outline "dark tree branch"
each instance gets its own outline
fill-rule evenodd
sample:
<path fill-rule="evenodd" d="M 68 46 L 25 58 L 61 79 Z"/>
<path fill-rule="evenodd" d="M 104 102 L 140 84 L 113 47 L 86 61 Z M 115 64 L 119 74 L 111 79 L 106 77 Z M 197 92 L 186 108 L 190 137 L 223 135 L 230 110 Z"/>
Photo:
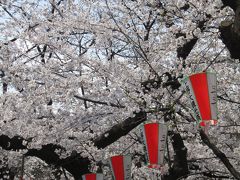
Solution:
<path fill-rule="evenodd" d="M 228 49 L 231 55 L 231 58 L 240 59 L 240 1 L 238 0 L 222 0 L 224 6 L 228 6 L 232 8 L 235 12 L 235 14 L 234 21 L 222 21 L 221 25 L 219 28 L 221 35 L 221 39 Z"/>
<path fill-rule="evenodd" d="M 109 145 L 116 141 L 121 137 L 126 135 L 133 129 L 140 124 L 145 121 L 147 117 L 145 112 L 138 112 L 140 113 L 135 113 L 135 115 L 134 117 L 130 117 L 125 120 L 121 123 L 118 124 L 114 126 L 109 130 L 104 133 L 93 141 L 96 147 L 100 148 L 104 148 Z"/>
<path fill-rule="evenodd" d="M 41 62 L 45 64 L 46 62 L 44 57 L 47 49 L 47 45 L 45 44 L 43 47 L 42 51 L 38 45 L 37 48 L 37 49 L 41 58 Z"/>
<path fill-rule="evenodd" d="M 22 137 L 18 136 L 14 136 L 13 138 L 9 138 L 9 137 L 5 135 L 1 135 L 0 138 L 0 147 L 1 147 L 6 150 L 14 150 L 14 151 L 22 149 L 26 149 L 26 145 L 25 147 L 23 144 L 24 139 Z"/>
<path fill-rule="evenodd" d="M 223 163 L 225 166 L 229 171 L 236 179 L 240 180 L 240 174 L 232 165 L 229 161 L 225 154 L 214 145 L 210 140 L 203 130 L 200 130 L 200 135 L 202 140 L 213 152 Z"/>
<path fill-rule="evenodd" d="M 210 171 L 208 172 L 203 172 L 203 175 L 207 177 L 214 178 L 219 178 L 220 179 L 227 178 L 227 179 L 231 177 L 227 176 L 221 175 L 216 175 L 215 172 Z"/>
<path fill-rule="evenodd" d="M 142 89 L 143 87 L 143 92 L 146 93 L 150 92 L 151 90 L 151 88 L 157 89 L 161 87 L 162 79 L 163 78 L 155 77 L 157 78 L 153 78 L 145 81 L 141 83 Z"/>
<path fill-rule="evenodd" d="M 62 167 L 72 174 L 76 180 L 81 179 L 81 175 L 82 175 L 89 172 L 88 167 L 89 169 L 88 165 L 90 165 L 90 160 L 87 158 L 81 157 L 79 153 L 74 152 L 68 157 L 64 159 L 60 159 L 59 155 L 54 151 L 59 149 L 64 151 L 64 148 L 60 146 L 52 144 L 46 144 L 48 145 L 43 145 L 41 149 L 29 149 L 27 153 L 26 152 L 26 156 L 32 156 L 37 157 L 49 164 L 55 165 L 55 167 Z"/>
<path fill-rule="evenodd" d="M 239 0 L 222 0 L 223 6 L 224 7 L 228 6 L 234 10 L 235 12 L 237 7 L 238 1 Z"/>
<path fill-rule="evenodd" d="M 189 41 L 188 41 L 182 46 L 177 49 L 177 57 L 179 58 L 186 59 L 187 57 L 190 53 L 196 43 L 198 39 L 199 38 L 195 36 Z M 208 21 L 206 20 L 202 20 L 204 21 L 199 21 L 198 24 L 198 29 L 199 27 L 202 32 L 205 28 L 204 24 Z M 176 34 L 176 38 L 180 37 L 181 36 L 187 37 L 186 36 L 186 34 L 179 32 L 180 33 Z"/>
<path fill-rule="evenodd" d="M 193 48 L 196 43 L 198 39 L 199 38 L 195 37 L 194 38 L 187 42 L 182 46 L 177 49 L 177 57 L 180 58 L 186 59 L 189 54 Z"/>
<path fill-rule="evenodd" d="M 8 84 L 4 82 L 3 83 L 2 87 L 3 93 L 4 94 L 7 92 Z"/>
<path fill-rule="evenodd" d="M 234 32 L 233 30 L 233 26 L 234 26 L 233 22 L 229 21 L 223 21 L 220 26 L 219 29 L 221 33 L 221 38 L 223 43 L 225 44 L 229 51 L 231 56 L 231 58 L 239 59 L 240 57 L 240 34 Z"/>
<path fill-rule="evenodd" d="M 164 176 L 163 179 L 165 180 L 169 180 L 178 179 L 179 177 L 187 175 L 189 173 L 187 159 L 187 149 L 184 144 L 183 140 L 180 134 L 178 133 L 173 132 L 169 132 L 170 137 L 172 141 L 172 145 L 175 153 L 174 158 L 173 166 L 169 168 L 169 174 Z"/>
<path fill-rule="evenodd" d="M 216 96 L 220 99 L 231 103 L 240 104 L 240 102 L 236 101 L 233 100 L 229 98 L 230 99 L 227 99 L 221 96 Z"/>
<path fill-rule="evenodd" d="M 3 44 L 3 45 L 7 45 L 11 42 L 15 42 L 17 39 L 18 38 L 14 38 L 4 43 Z M 0 50 L 2 47 L 3 46 L 0 46 Z"/>
<path fill-rule="evenodd" d="M 179 77 L 176 77 L 172 75 L 168 72 L 163 73 L 161 76 L 156 76 L 155 78 L 149 79 L 141 83 L 142 89 L 143 87 L 143 92 L 146 93 L 150 92 L 152 88 L 153 89 L 158 89 L 163 87 L 164 88 L 168 87 L 170 86 L 172 90 L 174 90 L 178 89 L 181 85 L 178 79 L 183 77 L 182 76 L 181 74 Z M 162 76 L 165 75 L 168 77 L 168 78 L 166 82 L 163 82 L 162 80 Z"/>

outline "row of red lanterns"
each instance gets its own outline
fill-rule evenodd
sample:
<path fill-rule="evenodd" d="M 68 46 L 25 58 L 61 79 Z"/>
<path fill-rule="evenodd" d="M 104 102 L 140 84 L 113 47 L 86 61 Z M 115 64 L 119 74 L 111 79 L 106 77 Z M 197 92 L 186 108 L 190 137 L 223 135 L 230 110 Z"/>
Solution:
<path fill-rule="evenodd" d="M 164 160 L 164 154 L 167 135 L 167 125 L 158 123 L 150 122 L 152 123 L 147 123 L 142 125 L 141 130 L 141 134 L 144 141 L 144 146 L 147 153 L 147 156 L 146 156 L 149 168 L 155 168 L 160 169 L 163 164 Z M 109 159 L 109 162 L 114 180 L 130 180 L 131 178 L 131 164 L 132 160 L 130 155 L 117 155 L 119 156 L 114 156 Z M 89 173 L 91 174 L 86 174 L 82 176 L 83 180 L 103 180 L 103 174 L 96 173 Z"/>
<path fill-rule="evenodd" d="M 204 127 L 217 124 L 217 100 L 216 87 L 217 81 L 215 73 L 205 72 L 200 73 L 194 74 L 185 78 L 183 82 L 188 93 L 190 98 L 191 105 L 195 114 L 195 117 L 198 122 L 200 126 Z M 164 154 L 166 144 L 167 132 L 167 125 L 154 122 L 143 124 L 141 128 L 141 134 L 144 144 L 145 150 L 147 154 L 146 157 L 148 164 L 148 168 L 155 168 L 160 169 L 164 162 Z M 110 158 L 109 162 L 113 176 L 115 180 L 131 180 L 131 155 L 120 155 L 118 156 L 114 156 Z M 103 174 L 98 174 L 90 173 L 82 176 L 84 180 L 103 180 Z"/>

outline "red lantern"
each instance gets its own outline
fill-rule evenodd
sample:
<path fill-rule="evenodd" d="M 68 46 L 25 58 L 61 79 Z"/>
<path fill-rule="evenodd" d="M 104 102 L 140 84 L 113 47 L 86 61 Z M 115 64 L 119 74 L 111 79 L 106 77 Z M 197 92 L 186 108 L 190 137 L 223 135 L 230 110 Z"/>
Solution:
<path fill-rule="evenodd" d="M 98 174 L 92 173 L 88 173 L 90 174 L 86 174 L 82 176 L 82 179 L 85 180 L 103 180 L 103 174 L 96 173 Z"/>
<path fill-rule="evenodd" d="M 141 133 L 144 141 L 145 149 L 147 153 L 147 155 L 146 157 L 150 168 L 159 168 L 163 165 L 164 159 L 165 150 L 167 133 L 167 125 L 158 123 L 145 123 L 141 129 Z"/>
<path fill-rule="evenodd" d="M 217 83 L 216 75 L 214 73 L 204 72 L 200 72 L 202 73 L 197 73 L 190 76 L 186 78 L 184 82 L 186 87 L 187 92 L 190 94 L 191 104 L 195 113 L 196 117 L 196 119 L 200 121 L 200 126 L 205 126 L 206 124 L 215 125 L 217 124 L 217 95 L 216 91 Z"/>
<path fill-rule="evenodd" d="M 117 155 L 119 156 L 114 156 L 110 158 L 109 162 L 111 167 L 112 175 L 113 173 L 114 180 L 131 180 L 131 156 L 129 155 Z"/>

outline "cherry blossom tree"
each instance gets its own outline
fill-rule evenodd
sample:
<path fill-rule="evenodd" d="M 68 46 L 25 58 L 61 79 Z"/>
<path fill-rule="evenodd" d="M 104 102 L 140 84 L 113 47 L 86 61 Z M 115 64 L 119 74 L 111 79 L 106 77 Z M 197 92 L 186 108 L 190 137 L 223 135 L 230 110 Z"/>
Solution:
<path fill-rule="evenodd" d="M 36 179 L 73 179 L 80 180 L 83 174 L 91 172 L 102 172 L 107 179 L 112 179 L 106 159 L 113 155 L 122 154 L 131 154 L 133 159 L 132 166 L 132 179 L 150 179 L 154 171 L 155 175 L 165 180 L 180 179 L 240 179 L 240 122 L 240 86 L 239 82 L 240 72 L 239 60 L 240 56 L 240 5 L 238 0 L 185 0 L 99 0 L 41 0 L 37 1 L 27 0 L 1 0 L 0 5 L 0 40 L 0 76 L 1 80 L 0 113 L 0 175 L 2 179 L 12 179 L 21 177 Z M 208 135 L 198 127 L 188 97 L 181 83 L 184 77 L 199 71 L 211 71 L 217 73 L 218 87 L 218 125 L 210 127 Z M 138 126 L 142 123 L 154 119 L 168 125 L 168 134 L 164 172 L 147 169 L 144 149 Z"/>

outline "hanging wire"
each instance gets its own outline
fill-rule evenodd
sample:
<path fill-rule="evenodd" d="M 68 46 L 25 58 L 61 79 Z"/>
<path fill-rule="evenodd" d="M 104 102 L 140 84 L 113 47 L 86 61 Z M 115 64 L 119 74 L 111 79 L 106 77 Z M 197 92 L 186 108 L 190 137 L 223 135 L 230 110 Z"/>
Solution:
<path fill-rule="evenodd" d="M 213 40 L 209 43 L 210 44 L 195 56 L 198 57 L 199 57 L 202 52 L 205 52 L 200 56 L 202 57 L 198 60 L 198 61 L 193 70 L 194 73 L 197 69 L 198 67 L 198 66 L 200 63 L 202 59 L 201 58 L 203 58 L 204 58 L 204 57 L 210 49 L 210 46 L 217 41 L 216 37 L 215 39 L 211 39 Z"/>
<path fill-rule="evenodd" d="M 205 69 L 204 71 L 208 71 L 206 70 L 216 61 L 219 56 L 224 50 L 226 47 L 225 45 L 221 50 L 210 63 Z"/>

